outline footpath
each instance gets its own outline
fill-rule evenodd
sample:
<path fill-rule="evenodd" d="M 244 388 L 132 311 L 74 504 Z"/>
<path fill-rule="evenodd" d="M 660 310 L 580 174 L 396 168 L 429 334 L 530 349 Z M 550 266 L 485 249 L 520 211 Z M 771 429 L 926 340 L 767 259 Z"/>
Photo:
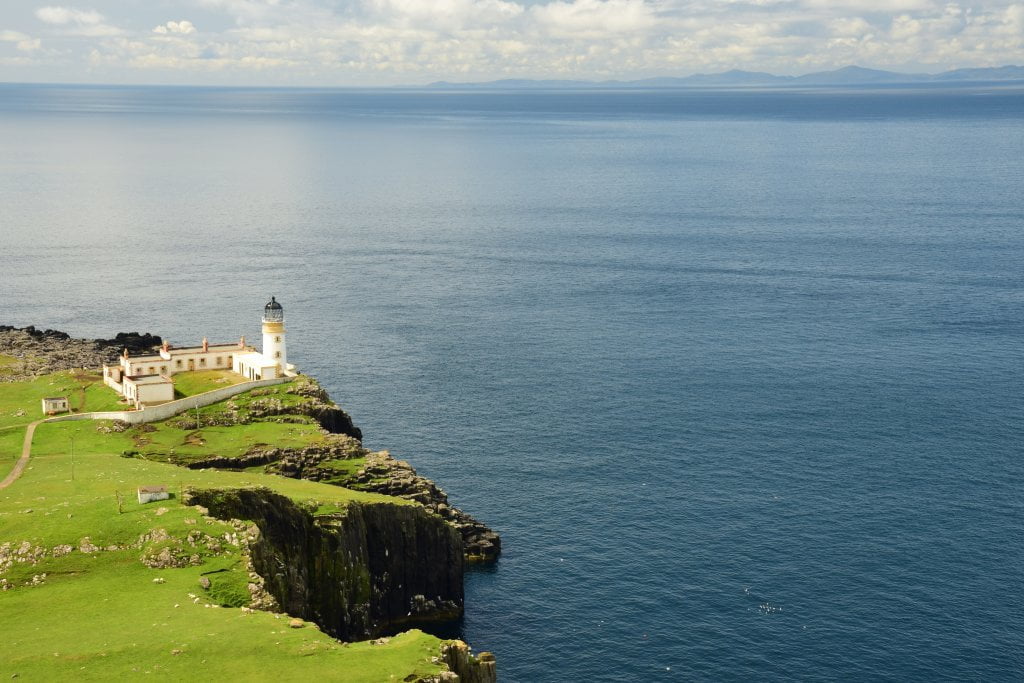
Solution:
<path fill-rule="evenodd" d="M 12 470 L 0 483 L 0 490 L 5 489 L 18 479 L 29 461 L 32 441 L 36 427 L 40 424 L 48 420 L 42 419 L 33 422 L 28 425 L 20 457 Z"/>

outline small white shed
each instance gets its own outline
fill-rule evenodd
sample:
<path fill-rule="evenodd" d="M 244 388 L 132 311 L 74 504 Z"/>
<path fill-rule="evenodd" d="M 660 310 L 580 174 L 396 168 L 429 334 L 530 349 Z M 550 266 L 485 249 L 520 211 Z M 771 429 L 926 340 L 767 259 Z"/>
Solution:
<path fill-rule="evenodd" d="M 69 403 L 67 397 L 49 397 L 42 399 L 42 410 L 44 414 L 51 415 L 62 412 L 68 412 L 69 408 Z"/>
<path fill-rule="evenodd" d="M 143 504 L 151 502 L 169 499 L 169 494 L 165 485 L 157 486 L 143 486 L 138 488 L 138 503 Z"/>

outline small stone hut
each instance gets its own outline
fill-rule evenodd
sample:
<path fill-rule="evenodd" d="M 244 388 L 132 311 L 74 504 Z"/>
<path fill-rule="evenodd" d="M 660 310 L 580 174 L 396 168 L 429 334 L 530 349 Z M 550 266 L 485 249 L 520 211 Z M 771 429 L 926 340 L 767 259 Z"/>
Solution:
<path fill-rule="evenodd" d="M 165 485 L 157 486 L 143 486 L 138 488 L 137 492 L 139 504 L 144 504 L 156 501 L 165 500 L 169 499 L 169 494 Z"/>
<path fill-rule="evenodd" d="M 49 415 L 69 411 L 69 403 L 67 397 L 49 397 L 42 399 L 42 410 L 44 414 Z"/>

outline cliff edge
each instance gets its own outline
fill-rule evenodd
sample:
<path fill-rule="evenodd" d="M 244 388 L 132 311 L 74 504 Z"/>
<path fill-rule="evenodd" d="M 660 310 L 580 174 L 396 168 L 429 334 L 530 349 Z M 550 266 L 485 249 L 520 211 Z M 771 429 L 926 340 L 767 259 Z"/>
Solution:
<path fill-rule="evenodd" d="M 466 643 L 440 640 L 409 627 L 458 618 L 464 610 L 463 575 L 467 560 L 494 559 L 501 545 L 496 533 L 450 505 L 444 492 L 403 463 L 361 447 L 361 431 L 315 380 L 302 376 L 288 383 L 246 392 L 200 411 L 145 425 L 86 420 L 40 424 L 32 448 L 32 466 L 9 488 L 0 493 L 0 610 L 15 620 L 29 620 L 48 634 L 45 641 L 0 642 L 0 675 L 46 677 L 73 666 L 85 677 L 117 678 L 151 672 L 182 677 L 199 666 L 209 675 L 342 675 L 349 681 L 403 680 L 491 683 L 497 679 L 493 654 L 472 655 Z M 76 340 L 59 331 L 0 326 L 0 435 L 10 435 L 0 446 L 16 442 L 38 414 L 40 396 L 68 395 L 74 413 L 101 410 L 118 399 L 89 368 L 128 347 L 140 353 L 161 340 L 153 335 L 121 334 L 110 340 Z M 167 499 L 150 504 L 134 494 L 145 487 L 166 490 Z M 131 632 L 131 648 L 113 644 Z M 211 371 L 209 383 L 223 381 Z M 76 620 L 60 617 L 70 609 Z"/>

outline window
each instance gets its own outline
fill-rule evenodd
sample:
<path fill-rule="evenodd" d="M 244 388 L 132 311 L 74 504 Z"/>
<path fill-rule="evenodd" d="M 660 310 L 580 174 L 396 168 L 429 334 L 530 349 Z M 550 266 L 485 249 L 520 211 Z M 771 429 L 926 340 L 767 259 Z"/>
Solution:
<path fill-rule="evenodd" d="M 201 367 L 202 366 L 205 367 L 207 363 L 206 362 L 206 358 L 201 358 L 199 363 Z"/>
<path fill-rule="evenodd" d="M 280 351 L 279 351 L 275 353 L 275 358 L 280 358 L 281 356 L 281 355 Z"/>
<path fill-rule="evenodd" d="M 155 374 L 155 367 L 151 366 L 149 368 L 149 374 Z"/>
<path fill-rule="evenodd" d="M 161 366 L 160 368 L 160 372 L 162 373 L 166 373 L 167 371 L 167 366 Z"/>
<path fill-rule="evenodd" d="M 182 362 L 179 358 L 179 360 L 176 360 L 176 366 L 177 368 L 181 368 L 182 366 Z"/>
<path fill-rule="evenodd" d="M 276 342 L 274 343 L 279 343 L 281 341 L 281 337 L 280 336 L 276 336 L 274 340 Z"/>
<path fill-rule="evenodd" d="M 216 365 L 220 366 L 221 365 L 223 364 L 223 357 L 218 357 L 214 360 L 216 360 Z"/>

